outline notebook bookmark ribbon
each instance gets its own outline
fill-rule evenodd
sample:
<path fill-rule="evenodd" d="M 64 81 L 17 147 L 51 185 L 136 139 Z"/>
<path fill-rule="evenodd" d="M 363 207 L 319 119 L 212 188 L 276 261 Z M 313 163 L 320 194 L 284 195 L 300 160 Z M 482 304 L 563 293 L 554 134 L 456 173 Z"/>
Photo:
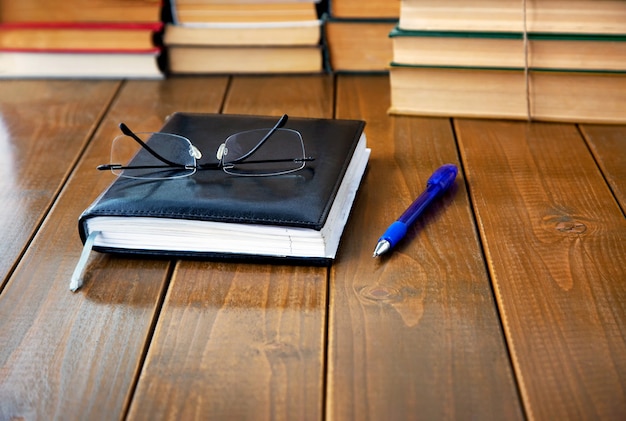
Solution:
<path fill-rule="evenodd" d="M 88 261 L 89 256 L 94 244 L 96 237 L 102 233 L 99 231 L 92 231 L 89 235 L 85 241 L 81 255 L 72 275 L 69 288 L 72 292 L 76 292 L 83 284 L 83 273 L 85 268 Z"/>

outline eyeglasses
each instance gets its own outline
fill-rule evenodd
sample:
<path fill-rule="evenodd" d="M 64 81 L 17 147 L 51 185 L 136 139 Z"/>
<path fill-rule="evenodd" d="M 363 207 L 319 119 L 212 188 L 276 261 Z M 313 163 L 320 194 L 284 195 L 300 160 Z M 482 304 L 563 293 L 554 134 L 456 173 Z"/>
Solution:
<path fill-rule="evenodd" d="M 285 113 L 272 128 L 243 131 L 229 136 L 219 147 L 216 153 L 217 162 L 201 164 L 196 163 L 203 155 L 186 137 L 168 133 L 134 133 L 123 123 L 119 124 L 123 134 L 113 140 L 111 151 L 111 164 L 98 165 L 97 170 L 110 170 L 116 175 L 121 177 L 143 179 L 165 179 L 187 177 L 200 170 L 211 170 L 220 169 L 229 174 L 239 176 L 270 176 L 290 173 L 303 169 L 306 162 L 314 159 L 305 155 L 304 144 L 300 133 L 295 130 L 282 128 L 289 118 Z"/>

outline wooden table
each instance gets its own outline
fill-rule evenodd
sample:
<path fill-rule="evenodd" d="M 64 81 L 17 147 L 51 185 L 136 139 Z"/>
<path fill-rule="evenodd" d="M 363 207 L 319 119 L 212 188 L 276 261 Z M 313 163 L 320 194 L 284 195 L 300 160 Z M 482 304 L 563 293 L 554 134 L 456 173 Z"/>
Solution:
<path fill-rule="evenodd" d="M 220 419 L 339 420 L 455 419 L 500 420 L 626 419 L 626 126 L 611 126 L 388 116 L 389 84 L 387 76 L 297 76 L 173 78 L 162 81 L 0 81 L 0 292 L 0 420 Z M 336 263 L 329 268 L 178 260 L 145 260 L 92 253 L 83 290 L 71 294 L 67 284 L 81 251 L 76 218 L 114 178 L 94 169 L 106 160 L 120 120 L 139 130 L 158 130 L 166 116 L 175 111 L 240 113 L 364 119 L 373 156 L 343 237 Z M 433 169 L 449 161 L 462 168 L 455 187 L 418 222 L 397 249 L 383 259 L 372 259 L 373 246 L 384 229 L 418 195 Z"/>

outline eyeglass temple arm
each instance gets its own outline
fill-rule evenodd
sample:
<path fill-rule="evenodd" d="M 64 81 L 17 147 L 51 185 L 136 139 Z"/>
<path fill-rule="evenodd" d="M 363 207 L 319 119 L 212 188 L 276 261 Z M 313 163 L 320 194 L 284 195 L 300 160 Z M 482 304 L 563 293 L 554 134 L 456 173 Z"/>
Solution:
<path fill-rule="evenodd" d="M 235 160 L 230 162 L 232 164 L 239 163 L 254 154 L 278 129 L 283 127 L 286 123 L 288 119 L 288 114 L 283 114 L 283 115 L 274 126 L 257 144 L 257 145 L 244 155 Z"/>
<path fill-rule="evenodd" d="M 155 151 L 150 147 L 133 132 L 124 123 L 120 123 L 119 127 L 122 133 L 130 137 L 138 143 L 148 152 L 157 159 L 166 164 L 172 166 L 177 167 L 181 167 L 181 164 L 176 163 L 167 159 L 163 157 Z"/>

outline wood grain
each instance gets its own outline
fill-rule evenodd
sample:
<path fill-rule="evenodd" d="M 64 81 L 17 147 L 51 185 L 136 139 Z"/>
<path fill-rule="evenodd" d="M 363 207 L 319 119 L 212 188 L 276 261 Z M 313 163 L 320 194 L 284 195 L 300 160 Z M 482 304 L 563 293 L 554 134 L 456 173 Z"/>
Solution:
<path fill-rule="evenodd" d="M 595 158 L 624 213 L 626 213 L 626 126 L 610 125 L 582 125 L 581 130 Z"/>
<path fill-rule="evenodd" d="M 81 245 L 77 231 L 77 217 L 113 179 L 112 174 L 96 172 L 95 167 L 108 160 L 111 140 L 119 131 L 116 126 L 121 120 L 138 129 L 157 130 L 167 115 L 177 110 L 214 111 L 219 109 L 226 86 L 227 78 L 210 79 L 128 82 L 124 86 L 55 205 L 41 227 L 0 297 L 0 419 L 69 419 L 120 418 L 125 414 L 167 283 L 169 261 L 118 258 L 94 253 L 87 270 L 86 285 L 75 295 L 68 290 L 69 280 L 81 251 Z M 82 138 L 88 136 L 90 128 L 87 124 L 83 132 L 76 135 Z"/>
<path fill-rule="evenodd" d="M 389 82 L 385 76 L 309 76 L 174 77 L 161 81 L 0 81 L 0 232 L 3 236 L 0 257 L 0 419 L 355 419 L 626 419 L 626 250 L 624 126 L 575 125 L 500 121 L 442 119 L 388 116 Z M 114 178 L 94 168 L 108 159 L 110 144 L 122 120 L 138 131 L 154 131 L 174 111 L 364 118 L 373 156 L 332 268 L 126 258 L 93 253 L 88 264 L 85 287 L 73 295 L 67 285 L 82 248 L 76 226 L 78 216 Z M 430 209 L 392 253 L 379 260 L 370 257 L 377 237 L 419 194 L 432 170 L 446 161 L 463 164 L 455 187 Z"/>
<path fill-rule="evenodd" d="M 20 256 L 23 252 L 52 204 L 119 86 L 119 82 L 37 81 L 0 81 L 0 202 L 0 232 L 2 239 L 0 246 L 0 292 Z"/>
<path fill-rule="evenodd" d="M 438 203 L 433 205 L 391 254 L 380 259 L 372 259 L 373 248 L 379 236 L 423 190 L 432 171 L 443 163 L 459 163 L 449 119 L 393 117 L 386 114 L 389 101 L 387 77 L 345 77 L 339 78 L 337 98 L 337 117 L 367 119 L 366 131 L 372 154 L 369 170 L 347 228 L 341 252 L 331 274 L 327 406 L 328 418 L 333 420 L 428 419 L 522 419 L 522 411 L 477 235 L 473 228 L 473 220 L 462 172 L 458 177 L 455 187 Z"/>
<path fill-rule="evenodd" d="M 322 418 L 324 337 L 327 279 L 327 269 L 318 267 L 253 264 L 231 264 L 212 262 L 180 261 L 171 284 L 129 415 L 129 419 L 153 419 L 165 416 L 171 419 L 229 419 L 316 420 Z M 326 76 L 294 77 L 233 77 L 224 108 L 225 113 L 281 115 L 286 112 L 293 116 L 331 117 L 333 106 L 332 79 Z"/>
<path fill-rule="evenodd" d="M 626 222 L 577 129 L 573 125 L 466 120 L 456 120 L 456 129 L 478 225 L 486 253 L 528 418 L 542 420 L 571 419 L 624 419 L 626 415 L 626 252 Z"/>

